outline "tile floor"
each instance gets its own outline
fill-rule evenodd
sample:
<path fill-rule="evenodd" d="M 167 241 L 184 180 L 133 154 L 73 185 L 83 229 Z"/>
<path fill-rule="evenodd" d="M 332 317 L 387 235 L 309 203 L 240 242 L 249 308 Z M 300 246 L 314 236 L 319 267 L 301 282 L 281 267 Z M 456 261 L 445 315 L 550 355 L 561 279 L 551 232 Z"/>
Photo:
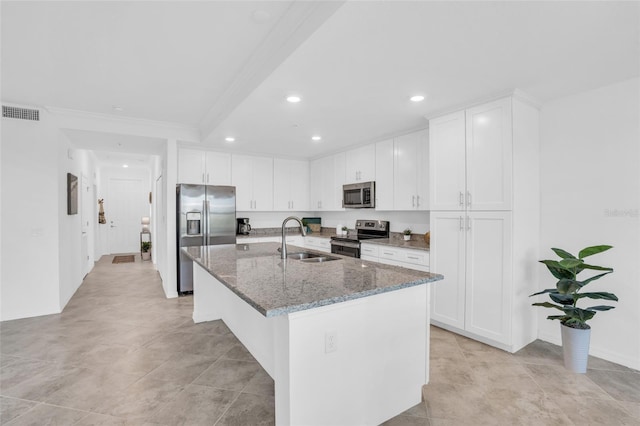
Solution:
<path fill-rule="evenodd" d="M 87 277 L 62 314 L 0 323 L 0 424 L 15 425 L 263 425 L 274 424 L 273 381 L 220 321 L 195 325 L 191 320 L 192 298 L 165 299 L 158 276 L 150 263 L 111 264 L 112 256 L 104 256 Z M 560 347 L 537 341 L 513 355 L 437 328 L 432 328 L 431 383 L 422 389 L 425 402 L 386 422 L 387 426 L 410 425 L 640 425 L 640 372 L 593 358 L 587 375 L 569 374 L 562 366 Z"/>

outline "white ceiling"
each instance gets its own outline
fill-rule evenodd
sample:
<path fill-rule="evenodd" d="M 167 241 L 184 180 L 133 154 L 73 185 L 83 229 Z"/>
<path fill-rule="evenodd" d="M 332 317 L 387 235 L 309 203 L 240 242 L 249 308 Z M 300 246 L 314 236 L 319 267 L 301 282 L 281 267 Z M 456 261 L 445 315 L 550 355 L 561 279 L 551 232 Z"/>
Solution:
<path fill-rule="evenodd" d="M 199 127 L 205 144 L 211 148 L 308 158 L 426 126 L 425 116 L 517 87 L 542 102 L 640 75 L 640 2 L 364 2 L 209 2 L 2 2 L 2 101 L 21 104 L 49 106 L 153 120 L 176 122 Z M 72 132 L 67 135 L 80 146 L 92 139 L 88 149 L 117 149 L 113 139 Z M 284 97 L 297 92 L 304 100 L 298 104 L 288 104 Z M 418 105 L 408 101 L 409 95 L 423 93 L 427 99 Z M 237 139 L 232 146 L 223 141 L 229 134 Z M 321 134 L 323 142 L 311 142 L 312 134 Z M 113 105 L 124 107 L 124 112 L 113 112 Z M 133 141 L 119 140 L 125 146 Z"/>

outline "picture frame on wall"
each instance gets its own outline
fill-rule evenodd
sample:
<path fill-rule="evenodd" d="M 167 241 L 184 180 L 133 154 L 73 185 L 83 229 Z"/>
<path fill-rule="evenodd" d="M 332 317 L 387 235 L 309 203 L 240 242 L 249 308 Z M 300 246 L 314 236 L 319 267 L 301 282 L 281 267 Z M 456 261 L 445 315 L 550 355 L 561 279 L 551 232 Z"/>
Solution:
<path fill-rule="evenodd" d="M 67 215 L 74 215 L 78 213 L 78 177 L 70 173 L 67 173 Z"/>

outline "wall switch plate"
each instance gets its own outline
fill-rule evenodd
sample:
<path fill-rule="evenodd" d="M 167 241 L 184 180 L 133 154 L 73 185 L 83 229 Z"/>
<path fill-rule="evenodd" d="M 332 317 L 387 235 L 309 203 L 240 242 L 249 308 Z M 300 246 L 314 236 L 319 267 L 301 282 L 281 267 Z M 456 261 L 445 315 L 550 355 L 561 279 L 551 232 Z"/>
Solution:
<path fill-rule="evenodd" d="M 325 333 L 325 353 L 329 353 L 337 351 L 337 333 L 334 329 Z"/>

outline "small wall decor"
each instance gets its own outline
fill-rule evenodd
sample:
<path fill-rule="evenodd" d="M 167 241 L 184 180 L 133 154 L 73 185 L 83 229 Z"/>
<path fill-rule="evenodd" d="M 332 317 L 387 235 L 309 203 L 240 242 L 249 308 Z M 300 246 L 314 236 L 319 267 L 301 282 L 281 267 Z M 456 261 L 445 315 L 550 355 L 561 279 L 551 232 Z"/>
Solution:
<path fill-rule="evenodd" d="M 78 213 L 78 178 L 74 175 L 70 173 L 67 173 L 67 215 L 74 215 Z"/>
<path fill-rule="evenodd" d="M 98 199 L 99 209 L 99 215 L 98 220 L 99 224 L 106 224 L 106 220 L 105 216 L 103 202 L 104 204 L 104 199 Z"/>

